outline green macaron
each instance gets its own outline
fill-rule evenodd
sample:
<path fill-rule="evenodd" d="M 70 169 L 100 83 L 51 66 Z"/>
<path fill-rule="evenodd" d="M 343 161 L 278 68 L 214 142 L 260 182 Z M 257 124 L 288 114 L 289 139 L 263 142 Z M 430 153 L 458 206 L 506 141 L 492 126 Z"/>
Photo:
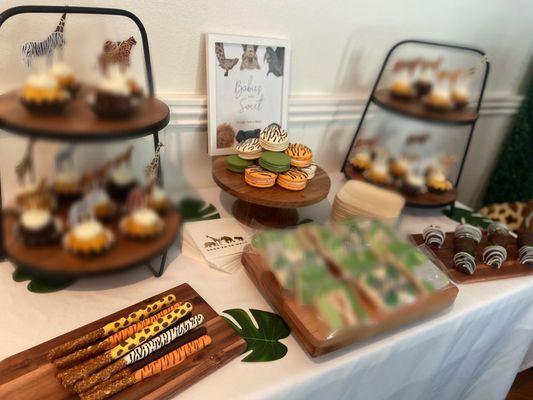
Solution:
<path fill-rule="evenodd" d="M 290 168 L 290 159 L 284 152 L 280 152 L 264 151 L 262 155 L 259 160 L 259 165 L 265 169 L 274 172 L 278 173 L 288 171 Z"/>
<path fill-rule="evenodd" d="M 244 173 L 245 168 L 253 164 L 253 161 L 243 159 L 236 155 L 231 155 L 227 157 L 226 161 L 227 165 L 227 169 L 230 171 L 238 173 Z"/>

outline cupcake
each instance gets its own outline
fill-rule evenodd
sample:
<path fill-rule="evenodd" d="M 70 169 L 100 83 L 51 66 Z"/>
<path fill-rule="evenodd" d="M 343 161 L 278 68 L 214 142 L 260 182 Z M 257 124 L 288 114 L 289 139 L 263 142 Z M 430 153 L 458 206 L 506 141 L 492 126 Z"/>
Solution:
<path fill-rule="evenodd" d="M 398 99 L 405 100 L 412 100 L 415 96 L 415 91 L 413 88 L 411 83 L 412 79 L 412 63 L 400 60 L 395 64 L 394 68 L 394 72 L 393 81 L 390 87 L 390 92 L 392 96 Z"/>
<path fill-rule="evenodd" d="M 424 99 L 424 105 L 429 109 L 437 111 L 446 111 L 451 110 L 453 106 L 449 82 L 447 78 L 447 73 L 443 71 L 438 76 L 438 81 L 432 89 L 428 96 Z"/>
<path fill-rule="evenodd" d="M 47 245 L 56 243 L 59 241 L 61 234 L 61 223 L 58 218 L 54 218 L 51 212 L 45 209 L 32 208 L 24 211 L 21 213 L 17 227 L 18 233 L 27 246 L 32 246 Z"/>
<path fill-rule="evenodd" d="M 462 109 L 466 107 L 470 101 L 470 93 L 468 85 L 468 80 L 461 69 L 454 72 L 451 76 L 452 82 L 452 86 L 451 97 L 453 104 L 456 109 Z"/>
<path fill-rule="evenodd" d="M 432 69 L 430 67 L 429 63 L 424 60 L 420 60 L 419 65 L 417 76 L 413 84 L 413 86 L 416 92 L 416 96 L 419 98 L 423 98 L 430 92 L 433 85 L 434 74 Z"/>
<path fill-rule="evenodd" d="M 110 68 L 109 73 L 97 86 L 93 101 L 92 108 L 96 115 L 102 118 L 111 119 L 127 118 L 132 115 L 138 103 L 138 97 L 135 93 L 135 88 L 132 87 L 131 80 L 125 73 L 121 72 L 119 68 Z"/>
<path fill-rule="evenodd" d="M 433 171 L 428 174 L 426 181 L 427 188 L 430 192 L 439 193 L 443 193 L 451 190 L 453 186 L 450 181 L 448 181 L 443 173 L 439 171 Z"/>
<path fill-rule="evenodd" d="M 63 62 L 54 62 L 51 69 L 51 74 L 56 80 L 60 88 L 69 92 L 73 97 L 79 89 L 79 85 L 76 80 L 73 73 L 71 67 L 67 63 Z"/>
<path fill-rule="evenodd" d="M 112 232 L 95 219 L 91 219 L 82 222 L 73 227 L 63 238 L 63 246 L 69 251 L 82 256 L 93 256 L 101 254 L 112 246 L 114 242 L 114 237 Z"/>
<path fill-rule="evenodd" d="M 95 218 L 103 222 L 111 220 L 115 215 L 117 211 L 116 205 L 110 198 L 106 192 L 100 191 L 94 201 L 93 208 L 93 214 Z"/>
<path fill-rule="evenodd" d="M 389 171 L 391 175 L 395 178 L 400 179 L 404 178 L 407 174 L 409 170 L 409 161 L 404 157 L 393 157 L 389 162 Z"/>
<path fill-rule="evenodd" d="M 378 185 L 386 185 L 390 183 L 391 178 L 388 171 L 387 167 L 385 163 L 373 163 L 372 167 L 369 170 L 365 172 L 365 177 L 371 182 Z"/>
<path fill-rule="evenodd" d="M 71 171 L 64 171 L 60 172 L 55 176 L 53 184 L 53 189 L 60 203 L 66 203 L 71 202 L 76 200 L 81 197 L 82 192 L 81 179 L 80 175 L 77 172 L 69 170 Z"/>
<path fill-rule="evenodd" d="M 372 164 L 372 156 L 370 152 L 366 151 L 359 151 L 352 157 L 351 162 L 353 166 L 357 171 L 362 173 L 366 171 L 371 168 Z"/>
<path fill-rule="evenodd" d="M 415 173 L 409 173 L 402 181 L 401 187 L 401 191 L 407 195 L 417 195 L 423 193 L 425 189 L 425 180 L 423 176 Z"/>
<path fill-rule="evenodd" d="M 52 74 L 47 72 L 41 72 L 41 73 L 30 75 L 26 81 L 22 92 L 21 101 L 28 111 L 40 114 L 58 114 L 63 112 L 70 98 L 69 93 L 62 89 Z"/>
<path fill-rule="evenodd" d="M 136 186 L 137 182 L 135 178 L 129 169 L 125 167 L 120 167 L 114 170 L 113 170 L 109 177 L 106 185 L 107 191 L 109 195 L 115 202 L 120 203 L 124 203 L 126 200 L 131 190 Z"/>
<path fill-rule="evenodd" d="M 148 197 L 147 202 L 149 208 L 157 212 L 161 213 L 167 210 L 169 203 L 168 197 L 164 189 L 158 185 L 154 185 Z"/>
<path fill-rule="evenodd" d="M 164 224 L 163 220 L 159 217 L 157 213 L 148 208 L 139 208 L 123 218 L 120 223 L 120 228 L 123 234 L 128 237 L 134 239 L 141 239 L 139 240 L 149 239 L 159 235 L 163 232 Z"/>

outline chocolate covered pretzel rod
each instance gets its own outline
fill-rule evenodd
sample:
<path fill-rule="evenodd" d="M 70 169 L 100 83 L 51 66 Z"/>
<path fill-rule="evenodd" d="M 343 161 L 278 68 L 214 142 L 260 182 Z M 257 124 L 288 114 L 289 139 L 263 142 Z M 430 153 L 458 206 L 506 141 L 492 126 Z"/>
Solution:
<path fill-rule="evenodd" d="M 212 340 L 209 335 L 204 335 L 186 344 L 145 366 L 131 373 L 123 372 L 124 377 L 120 379 L 109 381 L 95 390 L 81 394 L 80 397 L 83 400 L 104 400 L 121 391 L 141 381 L 171 368 L 185 361 L 187 358 L 210 345 Z"/>
<path fill-rule="evenodd" d="M 493 268 L 499 269 L 503 263 L 507 258 L 507 247 L 512 238 L 507 227 L 503 224 L 498 222 L 492 222 L 488 228 L 488 246 L 482 251 L 483 262 Z"/>
<path fill-rule="evenodd" d="M 136 333 L 110 350 L 92 359 L 86 361 L 69 369 L 59 372 L 57 377 L 65 387 L 70 388 L 78 381 L 86 378 L 93 373 L 130 352 L 132 350 L 167 328 L 173 325 L 192 311 L 192 303 L 186 302 L 141 331 Z"/>
<path fill-rule="evenodd" d="M 132 325 L 108 337 L 102 341 L 59 358 L 53 361 L 54 365 L 59 369 L 63 369 L 109 350 L 124 340 L 151 324 L 155 322 L 160 318 L 182 305 L 182 303 L 178 302 L 154 315 Z"/>
<path fill-rule="evenodd" d="M 202 314 L 198 314 L 153 338 L 110 365 L 82 380 L 77 382 L 73 389 L 78 393 L 86 392 L 101 383 L 106 381 L 123 369 L 131 365 L 138 363 L 142 360 L 148 360 L 150 363 L 149 356 L 153 353 L 158 358 L 165 354 L 156 354 L 159 349 L 164 349 L 165 353 L 170 351 L 177 347 L 206 333 L 205 328 L 195 330 L 203 333 L 199 334 L 182 343 L 182 341 L 177 339 L 183 337 L 189 337 L 187 332 L 191 331 L 203 323 L 204 318 Z M 140 368 L 140 365 L 136 365 L 136 369 Z"/>
<path fill-rule="evenodd" d="M 172 294 L 164 297 L 151 304 L 144 306 L 125 317 L 120 318 L 107 324 L 102 327 L 74 340 L 67 342 L 54 348 L 48 353 L 49 360 L 53 360 L 71 353 L 86 346 L 93 343 L 99 339 L 106 337 L 123 329 L 171 305 L 176 301 L 176 297 Z"/>

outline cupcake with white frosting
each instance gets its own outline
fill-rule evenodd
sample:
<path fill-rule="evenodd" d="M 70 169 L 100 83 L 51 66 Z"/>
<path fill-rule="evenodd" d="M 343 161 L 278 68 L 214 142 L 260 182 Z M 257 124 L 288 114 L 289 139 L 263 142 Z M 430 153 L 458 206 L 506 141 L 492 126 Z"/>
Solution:
<path fill-rule="evenodd" d="M 120 224 L 120 228 L 123 234 L 129 238 L 143 240 L 153 238 L 162 233 L 164 228 L 164 222 L 153 209 L 145 208 L 140 208 L 135 210 L 121 220 Z"/>
<path fill-rule="evenodd" d="M 120 203 L 124 203 L 127 199 L 130 192 L 136 185 L 137 181 L 129 168 L 125 166 L 122 166 L 112 171 L 108 179 L 106 186 L 107 191 L 109 195 L 115 202 Z"/>
<path fill-rule="evenodd" d="M 58 84 L 62 89 L 68 91 L 73 97 L 78 90 L 80 85 L 79 85 L 69 64 L 62 61 L 57 61 L 52 64 L 51 73 L 56 80 Z"/>
<path fill-rule="evenodd" d="M 69 93 L 61 88 L 54 76 L 49 72 L 43 71 L 29 76 L 26 81 L 22 91 L 21 100 L 28 111 L 40 114 L 58 114 L 63 112 L 70 98 Z"/>
<path fill-rule="evenodd" d="M 93 103 L 93 110 L 99 117 L 112 119 L 119 118 L 125 118 L 131 116 L 134 111 L 138 101 L 137 89 L 132 85 L 132 81 L 130 76 L 122 71 L 118 68 L 110 68 L 109 73 L 97 86 Z"/>
<path fill-rule="evenodd" d="M 167 210 L 169 205 L 169 201 L 168 196 L 166 192 L 162 187 L 158 185 L 154 185 L 148 197 L 147 201 L 148 207 L 157 212 L 162 213 Z"/>
<path fill-rule="evenodd" d="M 78 255 L 85 256 L 95 256 L 101 254 L 112 246 L 114 242 L 114 236 L 112 232 L 95 219 L 91 219 L 81 222 L 72 228 L 64 237 L 63 244 L 66 249 Z"/>
<path fill-rule="evenodd" d="M 57 173 L 54 179 L 53 186 L 54 191 L 60 203 L 65 203 L 74 201 L 80 197 L 82 193 L 81 178 L 80 174 L 77 172 L 72 170 L 60 171 L 62 172 Z"/>
<path fill-rule="evenodd" d="M 49 245 L 58 242 L 61 235 L 61 223 L 59 219 L 54 217 L 50 211 L 45 209 L 32 208 L 24 211 L 21 214 L 17 226 L 19 234 L 25 244 L 29 246 Z"/>

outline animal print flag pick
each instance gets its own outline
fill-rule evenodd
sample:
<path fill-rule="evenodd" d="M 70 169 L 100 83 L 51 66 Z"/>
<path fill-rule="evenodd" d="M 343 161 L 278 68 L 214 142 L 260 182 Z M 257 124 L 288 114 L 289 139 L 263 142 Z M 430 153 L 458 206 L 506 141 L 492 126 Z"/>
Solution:
<path fill-rule="evenodd" d="M 64 30 L 66 18 L 66 14 L 63 13 L 58 24 L 53 32 L 41 41 L 30 41 L 23 44 L 22 49 L 22 54 L 23 62 L 26 67 L 30 68 L 34 58 L 46 56 L 48 63 L 51 63 L 55 49 L 63 47 L 65 43 L 64 36 Z"/>

